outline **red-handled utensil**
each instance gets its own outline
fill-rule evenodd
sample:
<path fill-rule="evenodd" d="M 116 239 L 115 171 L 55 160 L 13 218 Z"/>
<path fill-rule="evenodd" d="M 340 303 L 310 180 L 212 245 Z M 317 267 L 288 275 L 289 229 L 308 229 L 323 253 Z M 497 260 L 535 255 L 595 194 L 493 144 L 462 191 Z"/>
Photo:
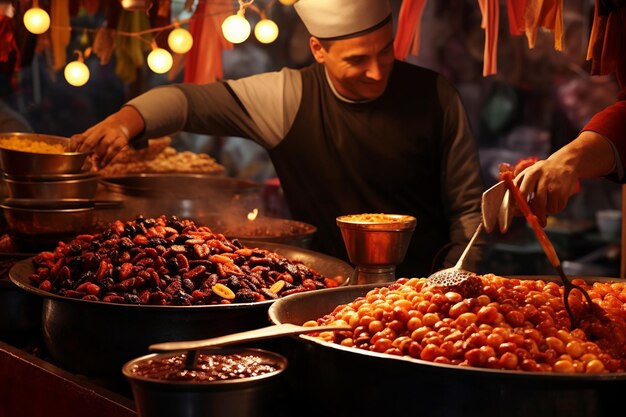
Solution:
<path fill-rule="evenodd" d="M 531 227 L 537 238 L 551 265 L 555 268 L 561 279 L 564 287 L 563 300 L 565 308 L 570 318 L 573 327 L 577 327 L 578 322 L 572 312 L 569 302 L 569 296 L 572 290 L 576 289 L 581 292 L 589 305 L 589 309 L 593 312 L 594 304 L 585 289 L 571 282 L 562 269 L 561 263 L 554 247 L 544 231 L 539 224 L 537 218 L 532 211 L 513 180 L 513 172 L 502 172 L 500 177 L 505 183 L 517 205 Z"/>

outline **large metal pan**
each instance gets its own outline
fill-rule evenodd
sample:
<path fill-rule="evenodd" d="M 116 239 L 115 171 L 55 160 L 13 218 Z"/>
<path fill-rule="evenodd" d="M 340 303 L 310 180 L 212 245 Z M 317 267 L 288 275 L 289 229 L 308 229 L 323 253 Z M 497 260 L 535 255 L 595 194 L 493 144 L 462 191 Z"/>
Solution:
<path fill-rule="evenodd" d="M 156 217 L 163 214 L 177 216 L 190 219 L 202 224 L 206 223 L 206 216 L 212 216 L 216 213 L 239 213 L 243 215 L 254 209 L 262 206 L 261 192 L 262 186 L 255 182 L 247 180 L 198 174 L 138 174 L 105 178 L 101 181 L 97 196 L 106 200 L 123 200 L 126 208 L 100 213 L 99 221 L 112 221 L 125 218 L 131 219 L 140 214 L 146 217 Z"/>
<path fill-rule="evenodd" d="M 295 392 L 313 392 L 323 387 L 324 400 L 317 403 L 311 415 L 356 416 L 375 415 L 379 412 L 389 415 L 449 416 L 601 416 L 623 407 L 623 394 L 626 390 L 626 374 L 569 375 L 550 373 L 529 373 L 454 366 L 354 349 L 324 342 L 308 336 L 299 336 L 283 340 L 285 353 L 290 360 L 289 387 Z M 329 313 L 338 305 L 348 303 L 381 284 L 369 284 L 324 290 L 314 293 L 293 295 L 277 301 L 269 309 L 270 320 L 275 324 L 286 323 L 301 324 Z"/>
<path fill-rule="evenodd" d="M 96 376 L 118 376 L 123 364 L 130 359 L 147 354 L 149 345 L 160 342 L 201 339 L 268 326 L 267 311 L 273 300 L 259 302 L 222 305 L 178 306 L 127 305 L 88 301 L 64 297 L 38 289 L 30 284 L 29 277 L 34 271 L 31 257 L 17 263 L 10 271 L 10 280 L 24 290 L 43 298 L 42 326 L 45 345 L 54 361 L 64 369 L 77 373 Z M 341 260 L 311 251 L 279 244 L 261 243 L 257 247 L 274 251 L 293 260 L 300 260 L 325 276 L 336 279 L 343 286 L 353 273 L 352 267 Z"/>
<path fill-rule="evenodd" d="M 289 219 L 276 218 L 261 216 L 257 217 L 254 221 L 250 221 L 245 215 L 241 215 L 237 216 L 225 214 L 216 214 L 212 216 L 207 215 L 201 220 L 213 231 L 223 234 L 230 239 L 237 239 L 241 241 L 246 241 L 251 240 L 297 246 L 307 249 L 310 247 L 313 237 L 317 230 L 315 226 L 307 223 Z"/>

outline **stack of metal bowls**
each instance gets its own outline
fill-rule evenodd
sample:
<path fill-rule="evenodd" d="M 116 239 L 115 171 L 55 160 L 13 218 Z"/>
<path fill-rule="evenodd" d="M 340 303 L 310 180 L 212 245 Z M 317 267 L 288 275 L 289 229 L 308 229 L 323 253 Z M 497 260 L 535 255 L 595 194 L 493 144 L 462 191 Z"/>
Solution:
<path fill-rule="evenodd" d="M 3 179 L 6 185 L 6 190 L 8 198 L 44 199 L 42 200 L 67 199 L 92 199 L 95 197 L 100 177 L 98 174 L 89 172 L 81 172 L 74 174 L 45 174 L 23 175 L 14 175 L 3 172 Z"/>
<path fill-rule="evenodd" d="M 88 152 L 68 152 L 69 138 L 48 135 L 27 133 L 1 133 L 0 138 L 0 168 L 7 198 L 1 204 L 8 233 L 15 243 L 27 249 L 39 249 L 42 245 L 55 244 L 62 239 L 88 230 L 93 220 L 94 200 L 99 180 L 99 175 L 89 172 Z M 43 150 L 54 146 L 63 151 Z M 77 206 L 76 199 L 85 202 Z"/>

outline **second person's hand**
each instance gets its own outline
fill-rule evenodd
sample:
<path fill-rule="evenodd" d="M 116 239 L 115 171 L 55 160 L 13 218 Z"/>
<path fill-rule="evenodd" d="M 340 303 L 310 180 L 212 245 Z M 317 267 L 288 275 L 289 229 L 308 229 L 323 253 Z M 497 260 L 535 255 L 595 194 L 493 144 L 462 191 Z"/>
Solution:
<path fill-rule="evenodd" d="M 615 167 L 615 155 L 609 140 L 601 135 L 591 131 L 583 131 L 577 138 L 554 153 L 545 160 L 541 160 L 530 166 L 517 175 L 515 181 L 523 195 L 532 197 L 529 203 L 531 208 L 542 226 L 547 225 L 547 216 L 562 211 L 566 206 L 570 197 L 579 190 L 579 180 L 583 178 L 596 178 L 609 174 Z"/>
<path fill-rule="evenodd" d="M 536 216 L 541 226 L 545 227 L 547 223 L 547 216 L 562 211 L 566 206 L 570 196 L 574 194 L 578 187 L 578 175 L 569 165 L 558 160 L 548 159 L 538 161 L 520 173 L 515 180 L 524 196 L 532 196 L 529 202 L 530 208 Z"/>

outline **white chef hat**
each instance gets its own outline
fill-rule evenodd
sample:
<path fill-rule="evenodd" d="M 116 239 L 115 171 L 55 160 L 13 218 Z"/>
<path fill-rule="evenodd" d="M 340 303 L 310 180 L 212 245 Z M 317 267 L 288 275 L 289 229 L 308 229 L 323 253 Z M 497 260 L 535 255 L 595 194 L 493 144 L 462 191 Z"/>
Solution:
<path fill-rule="evenodd" d="M 310 34 L 321 39 L 340 39 L 358 36 L 375 30 L 387 23 L 391 18 L 391 8 L 388 0 L 297 0 L 294 7 Z"/>

